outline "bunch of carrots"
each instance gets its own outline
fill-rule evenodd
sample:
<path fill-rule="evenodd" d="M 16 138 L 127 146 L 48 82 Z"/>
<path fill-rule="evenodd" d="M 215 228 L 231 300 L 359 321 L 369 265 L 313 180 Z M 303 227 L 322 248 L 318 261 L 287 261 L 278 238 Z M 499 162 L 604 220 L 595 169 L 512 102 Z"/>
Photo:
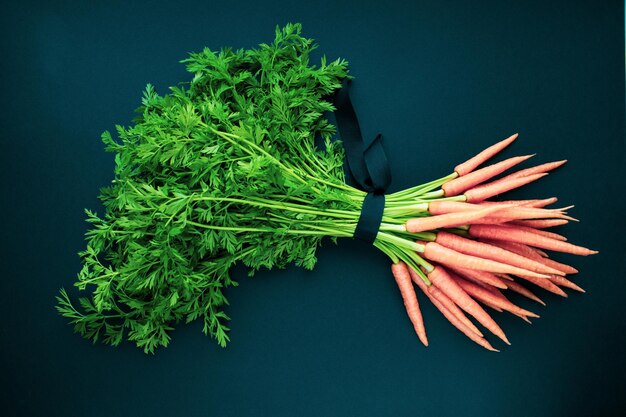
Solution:
<path fill-rule="evenodd" d="M 428 340 L 416 293 L 414 283 L 436 307 L 455 327 L 480 346 L 492 351 L 498 351 L 487 340 L 482 332 L 467 316 L 471 316 L 486 329 L 506 343 L 510 344 L 503 330 L 482 306 L 486 306 L 498 312 L 506 311 L 526 321 L 539 315 L 515 305 L 505 295 L 507 289 L 544 305 L 543 301 L 521 283 L 530 283 L 555 294 L 568 297 L 562 288 L 585 291 L 566 277 L 578 272 L 574 267 L 550 259 L 547 250 L 585 256 L 598 252 L 568 242 L 564 236 L 545 229 L 577 220 L 567 215 L 568 208 L 545 208 L 556 202 L 556 198 L 532 200 L 487 201 L 492 197 L 535 181 L 566 162 L 562 161 L 548 163 L 521 170 L 496 180 L 491 179 L 532 156 L 518 156 L 478 169 L 476 169 L 518 138 L 516 134 L 486 149 L 467 161 L 455 167 L 455 175 L 441 187 L 444 197 L 457 197 L 452 201 L 444 199 L 428 203 L 427 216 L 409 219 L 405 225 L 406 231 L 412 233 L 428 231 L 429 240 L 417 241 L 416 252 L 422 261 L 419 266 L 394 258 L 392 272 L 399 288 L 409 317 L 421 342 L 427 346 Z"/>

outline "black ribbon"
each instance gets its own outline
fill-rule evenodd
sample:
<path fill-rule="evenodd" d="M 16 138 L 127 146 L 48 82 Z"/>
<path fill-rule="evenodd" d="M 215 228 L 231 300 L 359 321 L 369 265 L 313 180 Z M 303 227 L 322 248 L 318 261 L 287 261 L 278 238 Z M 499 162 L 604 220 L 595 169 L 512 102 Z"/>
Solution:
<path fill-rule="evenodd" d="M 364 140 L 360 128 L 354 108 L 350 99 L 348 90 L 350 79 L 343 79 L 342 88 L 334 95 L 335 115 L 337 125 L 346 153 L 346 172 L 362 190 L 367 192 L 353 237 L 371 244 L 375 241 L 382 219 L 385 202 L 385 192 L 391 182 L 391 173 L 382 143 L 382 134 L 377 134 L 372 140 Z"/>

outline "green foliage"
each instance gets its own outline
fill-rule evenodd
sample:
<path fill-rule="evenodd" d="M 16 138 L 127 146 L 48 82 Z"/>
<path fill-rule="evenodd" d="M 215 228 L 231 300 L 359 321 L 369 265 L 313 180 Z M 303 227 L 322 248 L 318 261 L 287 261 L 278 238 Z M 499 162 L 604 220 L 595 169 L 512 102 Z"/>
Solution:
<path fill-rule="evenodd" d="M 291 263 L 307 268 L 315 266 L 315 252 L 322 238 L 352 235 L 364 194 L 344 184 L 342 146 L 330 140 L 335 128 L 322 115 L 334 108 L 326 97 L 340 87 L 341 79 L 348 76 L 346 60 L 339 60 L 315 66 L 308 61 L 314 42 L 301 36 L 301 25 L 291 24 L 276 30 L 275 42 L 247 50 L 225 48 L 217 52 L 206 49 L 183 60 L 193 79 L 162 96 L 148 83 L 134 124 L 128 127 L 116 126 L 117 138 L 107 132 L 101 136 L 107 151 L 115 153 L 115 177 L 111 185 L 101 190 L 104 215 L 86 211 L 90 228 L 86 234 L 86 248 L 80 254 L 83 264 L 75 286 L 91 295 L 79 299 L 80 309 L 76 308 L 64 290 L 59 294 L 57 308 L 86 339 L 118 345 L 125 337 L 150 354 L 159 346 L 167 346 L 174 324 L 202 319 L 204 331 L 224 347 L 229 340 L 224 290 L 236 284 L 228 274 L 233 265 L 241 261 L 252 274 L 260 268 L 283 268 Z M 321 138 L 322 147 L 315 147 L 315 137 Z"/>

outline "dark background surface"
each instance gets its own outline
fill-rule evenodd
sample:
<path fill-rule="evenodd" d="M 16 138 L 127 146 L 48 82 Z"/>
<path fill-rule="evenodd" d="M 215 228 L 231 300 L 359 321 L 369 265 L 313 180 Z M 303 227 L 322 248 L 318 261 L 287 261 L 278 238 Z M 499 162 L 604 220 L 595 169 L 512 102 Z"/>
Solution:
<path fill-rule="evenodd" d="M 624 231 L 624 25 L 622 2 L 480 2 L 418 2 L 272 2 L 158 2 L 148 5 L 107 2 L 97 5 L 75 2 L 20 3 L 0 12 L 0 125 L 3 196 L 2 209 L 1 352 L 4 415 L 45 416 L 242 416 L 455 415 L 560 416 L 619 415 L 626 407 Z M 552 175 L 514 195 L 528 198 L 558 195 L 563 205 L 576 204 L 573 214 L 583 222 L 562 228 L 570 239 L 601 251 L 599 256 L 569 260 L 582 272 L 575 278 L 588 292 L 564 299 L 543 294 L 547 308 L 520 301 L 543 316 L 530 326 L 515 318 L 498 317 L 513 344 L 498 355 L 482 350 L 450 326 L 431 305 L 421 303 L 432 346 L 423 348 L 413 333 L 389 270 L 389 261 L 374 249 L 350 240 L 321 248 L 316 270 L 267 271 L 250 280 L 237 271 L 241 287 L 229 290 L 232 344 L 224 350 L 202 335 L 198 324 L 177 327 L 170 346 L 149 357 L 128 343 L 116 349 L 83 341 L 54 310 L 54 297 L 61 286 L 71 287 L 80 266 L 77 252 L 83 248 L 84 207 L 98 208 L 97 190 L 112 179 L 113 156 L 104 152 L 98 135 L 116 123 L 129 124 L 146 83 L 152 82 L 160 93 L 188 77 L 178 60 L 203 47 L 250 47 L 273 39 L 274 26 L 291 21 L 303 22 L 305 35 L 316 39 L 325 55 L 349 59 L 354 76 L 353 98 L 367 136 L 382 130 L 393 171 L 392 192 L 442 175 L 474 152 L 519 130 L 521 138 L 504 156 L 538 152 L 537 162 L 568 158 L 570 163 Z"/>

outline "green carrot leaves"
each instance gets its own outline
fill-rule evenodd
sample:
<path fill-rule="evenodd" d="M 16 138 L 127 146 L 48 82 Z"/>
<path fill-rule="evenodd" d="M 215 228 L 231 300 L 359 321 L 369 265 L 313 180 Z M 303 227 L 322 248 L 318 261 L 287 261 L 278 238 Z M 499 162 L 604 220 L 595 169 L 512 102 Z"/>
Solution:
<path fill-rule="evenodd" d="M 242 262 L 252 273 L 260 268 L 284 267 L 293 262 L 309 269 L 316 263 L 315 252 L 325 232 L 315 228 L 338 229 L 337 235 L 346 235 L 354 224 L 337 228 L 322 211 L 332 208 L 354 212 L 352 222 L 356 222 L 362 193 L 344 185 L 343 150 L 339 143 L 330 140 L 335 130 L 322 115 L 334 109 L 326 96 L 340 87 L 341 79 L 347 76 L 347 62 L 340 60 L 310 66 L 309 55 L 315 46 L 312 40 L 302 37 L 300 24 L 277 28 L 274 43 L 247 50 L 224 48 L 218 52 L 206 49 L 183 60 L 192 76 L 191 81 L 171 88 L 169 94 L 159 95 L 151 84 L 147 84 L 134 126 L 116 126 L 117 137 L 106 131 L 101 137 L 107 151 L 115 153 L 115 179 L 99 195 L 106 212 L 102 215 L 86 211 L 90 229 L 86 232 L 87 248 L 80 253 L 83 264 L 75 287 L 92 295 L 81 299 L 77 308 L 64 289 L 59 296 L 57 310 L 74 324 L 76 330 L 88 339 L 116 345 L 125 337 L 147 352 L 168 344 L 174 323 L 203 319 L 203 331 L 225 346 L 228 341 L 228 317 L 222 308 L 228 303 L 223 291 L 234 284 L 228 272 L 236 262 Z M 314 137 L 321 136 L 325 146 L 319 150 L 314 144 Z M 313 209 L 322 201 L 324 210 Z"/>

